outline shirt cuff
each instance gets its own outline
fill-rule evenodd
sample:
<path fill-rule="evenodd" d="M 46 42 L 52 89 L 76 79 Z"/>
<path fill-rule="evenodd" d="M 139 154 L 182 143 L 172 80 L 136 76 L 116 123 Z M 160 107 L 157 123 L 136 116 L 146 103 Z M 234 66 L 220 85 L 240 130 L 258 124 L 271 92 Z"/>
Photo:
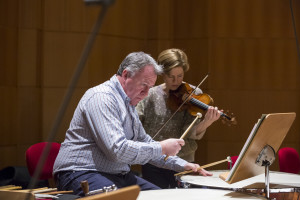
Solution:
<path fill-rule="evenodd" d="M 182 159 L 178 157 L 177 156 L 178 159 L 176 161 L 176 165 L 174 167 L 174 171 L 175 171 L 179 172 L 184 171 L 184 167 L 188 162 L 187 161 Z"/>
<path fill-rule="evenodd" d="M 162 156 L 162 148 L 160 142 L 152 142 L 153 146 L 153 158 L 156 159 L 161 156 Z"/>

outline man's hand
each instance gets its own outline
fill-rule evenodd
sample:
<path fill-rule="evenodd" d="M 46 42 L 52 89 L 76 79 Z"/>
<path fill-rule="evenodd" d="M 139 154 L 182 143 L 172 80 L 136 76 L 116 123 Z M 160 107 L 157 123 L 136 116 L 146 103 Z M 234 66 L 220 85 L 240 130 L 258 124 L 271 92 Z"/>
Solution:
<path fill-rule="evenodd" d="M 181 150 L 181 145 L 182 147 L 185 143 L 183 139 L 166 139 L 168 140 L 164 140 L 160 142 L 162 149 L 162 154 L 164 155 L 173 156 L 177 155 L 180 150 Z"/>
<path fill-rule="evenodd" d="M 204 176 L 210 176 L 214 175 L 212 173 L 205 170 L 206 169 L 202 169 L 201 170 L 200 165 L 192 163 L 187 163 L 184 167 L 185 171 L 192 170 L 195 172 L 198 172 Z"/>

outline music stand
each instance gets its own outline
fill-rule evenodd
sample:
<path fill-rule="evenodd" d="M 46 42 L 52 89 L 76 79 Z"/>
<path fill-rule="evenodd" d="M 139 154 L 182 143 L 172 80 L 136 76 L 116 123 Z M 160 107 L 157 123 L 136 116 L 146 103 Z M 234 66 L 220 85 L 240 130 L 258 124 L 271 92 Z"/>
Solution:
<path fill-rule="evenodd" d="M 276 153 L 281 145 L 295 118 L 297 113 L 275 113 L 273 114 L 263 114 L 262 116 L 254 126 L 232 169 L 228 172 L 226 172 L 220 175 L 220 178 L 224 180 L 230 184 L 261 174 L 265 172 L 266 180 L 265 184 L 267 197 L 269 196 L 269 166 L 274 162 Z"/>

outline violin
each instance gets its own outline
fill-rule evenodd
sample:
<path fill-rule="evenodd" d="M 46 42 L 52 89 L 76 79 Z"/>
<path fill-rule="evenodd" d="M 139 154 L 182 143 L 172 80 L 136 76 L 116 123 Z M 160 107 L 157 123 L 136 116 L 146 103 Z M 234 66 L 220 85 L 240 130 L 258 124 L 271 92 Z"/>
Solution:
<path fill-rule="evenodd" d="M 213 98 L 206 94 L 205 93 L 197 95 L 194 94 L 190 95 L 193 91 L 194 89 L 187 83 L 182 83 L 178 88 L 177 90 L 169 91 L 169 97 L 167 101 L 167 106 L 172 110 L 177 110 L 179 105 L 182 105 L 179 111 L 182 111 L 187 109 L 190 114 L 194 116 L 196 116 L 198 112 L 202 113 L 207 110 L 209 106 L 213 104 Z M 236 125 L 237 123 L 235 117 L 230 116 L 219 110 L 218 111 L 225 122 L 227 122 L 230 126 L 231 124 Z M 182 104 L 183 102 L 187 102 L 183 105 Z"/>

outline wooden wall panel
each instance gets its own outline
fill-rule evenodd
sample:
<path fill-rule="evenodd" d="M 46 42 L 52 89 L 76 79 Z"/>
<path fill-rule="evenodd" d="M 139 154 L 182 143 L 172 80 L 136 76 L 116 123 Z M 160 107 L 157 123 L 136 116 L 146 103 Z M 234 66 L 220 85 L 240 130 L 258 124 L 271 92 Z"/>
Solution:
<path fill-rule="evenodd" d="M 33 29 L 20 29 L 18 33 L 18 57 L 17 61 L 18 69 L 17 75 L 18 73 L 18 85 L 22 86 L 22 87 L 26 86 L 30 86 L 32 87 L 36 86 L 40 84 L 40 70 L 38 69 L 39 63 L 39 57 L 40 55 L 38 51 L 39 50 L 39 46 L 38 31 Z"/>
<path fill-rule="evenodd" d="M 67 87 L 79 61 L 87 39 L 88 35 L 84 34 L 68 33 L 64 34 L 54 33 L 46 33 L 44 39 L 44 50 L 45 54 L 44 59 L 44 68 L 43 72 L 44 80 L 43 86 L 47 87 Z M 104 36 L 99 36 L 96 40 L 89 57 L 88 61 L 80 78 L 79 86 L 84 87 L 89 85 L 90 81 L 93 85 L 106 80 L 112 76 L 117 70 L 122 60 L 126 57 L 129 52 L 138 51 L 145 51 L 147 47 L 144 40 L 126 39 Z"/>
<path fill-rule="evenodd" d="M 213 78 L 209 79 L 211 88 L 220 89 L 254 89 L 258 90 L 263 89 L 299 89 L 300 81 L 297 75 L 300 71 L 295 48 L 295 42 L 291 40 L 283 40 L 243 39 L 217 39 L 212 42 L 212 66 L 210 70 Z"/>
<path fill-rule="evenodd" d="M 143 51 L 149 53 L 146 41 L 138 39 L 130 38 L 124 38 L 102 35 L 97 38 L 93 50 L 90 55 L 87 66 L 88 70 L 88 78 L 90 86 L 94 86 L 99 84 L 111 78 L 117 71 L 120 65 L 123 60 L 129 53 L 137 51 Z"/>
<path fill-rule="evenodd" d="M 45 0 L 44 3 L 43 12 L 41 17 L 43 17 L 43 28 L 47 31 L 52 31 L 57 30 L 61 31 L 64 30 L 65 18 L 65 13 L 64 15 L 65 9 L 65 0 Z"/>
<path fill-rule="evenodd" d="M 152 56 L 153 58 L 157 59 L 158 56 L 161 51 L 167 49 L 171 47 L 174 47 L 173 42 L 172 40 L 166 39 L 162 39 L 160 40 L 152 40 L 147 42 L 147 47 L 149 48 L 149 52 Z"/>
<path fill-rule="evenodd" d="M 249 1 L 245 2 L 232 0 L 234 1 L 210 1 L 208 6 L 209 12 L 208 61 L 211 74 L 208 80 L 208 91 L 215 100 L 215 104 L 220 108 L 229 109 L 236 114 L 238 122 L 237 127 L 224 127 L 220 122 L 216 123 L 208 129 L 203 141 L 198 141 L 199 145 L 206 143 L 206 156 L 208 163 L 214 161 L 219 157 L 220 149 L 226 154 L 231 154 L 236 151 L 239 153 L 253 126 L 263 113 L 289 112 L 299 112 L 299 107 L 297 102 L 299 102 L 299 65 L 290 13 L 289 2 L 279 1 Z M 299 120 L 297 117 L 282 146 L 292 146 L 299 150 L 300 144 L 299 133 L 300 129 L 299 124 Z M 201 158 L 202 153 L 197 150 L 197 159 Z M 296 2 L 293 9 L 298 10 Z M 275 169 L 278 169 L 278 164 L 274 164 Z"/>
<path fill-rule="evenodd" d="M 74 33 L 45 32 L 44 36 L 44 40 L 43 51 L 44 55 L 43 60 L 43 86 L 48 87 L 67 87 L 75 70 L 85 43 L 87 36 L 86 34 Z M 87 69 L 81 74 L 80 81 L 77 86 L 87 86 Z"/>
<path fill-rule="evenodd" d="M 185 72 L 185 77 L 184 79 L 191 84 L 196 85 L 198 85 L 208 73 L 210 73 L 209 69 L 209 65 L 208 50 L 207 50 L 209 45 L 208 40 L 204 38 L 201 38 L 197 39 L 186 39 L 176 40 L 173 42 L 173 46 L 168 47 L 170 48 L 174 48 L 172 47 L 178 48 L 184 50 L 188 58 L 190 66 L 190 70 L 186 73 Z M 208 84 L 208 78 L 201 86 L 200 88 L 205 92 L 207 88 Z"/>
<path fill-rule="evenodd" d="M 174 9 L 173 15 L 174 25 L 173 30 L 174 28 L 174 34 L 173 36 L 175 40 L 178 40 L 184 38 L 196 38 L 207 37 L 208 35 L 208 5 L 209 1 L 203 0 L 191 0 L 187 3 L 188 2 L 178 1 L 172 2 L 169 4 L 175 4 Z"/>
<path fill-rule="evenodd" d="M 24 148 L 29 146 L 25 144 L 31 144 L 37 141 L 41 134 L 40 131 L 39 115 L 40 111 L 39 89 L 35 88 L 37 81 L 37 53 L 38 49 L 37 32 L 31 28 L 36 27 L 36 19 L 38 19 L 35 12 L 38 6 L 34 6 L 35 1 L 28 1 L 24 2 L 14 1 L 1 1 L 1 9 L 0 13 L 5 16 L 1 22 L 0 38 L 1 42 L 1 62 L 0 66 L 1 70 L 1 86 L 2 90 L 1 103 L 2 110 L 5 114 L 2 115 L 1 122 L 1 139 L 2 145 L 0 149 L 3 156 L 0 163 L 0 167 L 4 167 L 8 165 L 24 165 Z M 23 146 L 21 151 L 19 146 Z"/>
<path fill-rule="evenodd" d="M 17 7 L 18 5 L 16 1 L 11 1 L 8 0 L 4 1 L 0 1 L 0 95 L 0 108 L 1 112 L 0 119 L 0 133 L 1 137 L 0 142 L 0 151 L 1 155 L 0 163 L 0 167 L 3 167 L 15 162 L 16 155 L 15 146 L 17 143 L 16 132 L 17 134 L 17 100 L 18 92 L 16 87 L 17 83 L 17 30 L 18 16 Z"/>
<path fill-rule="evenodd" d="M 13 28 L 10 28 L 0 27 L 0 42 L 2 49 L 1 47 L 0 54 L 0 85 L 11 86 L 11 87 L 16 85 L 17 83 L 17 75 L 16 77 L 17 71 L 17 30 Z"/>
<path fill-rule="evenodd" d="M 116 37 L 126 37 L 143 39 L 147 38 L 149 26 L 148 21 L 148 15 L 154 11 L 148 9 L 148 1 L 125 0 L 127 1 L 117 1 L 110 7 L 106 17 L 103 23 L 103 27 L 101 28 L 100 33 L 106 35 L 106 34 L 113 35 Z"/>
<path fill-rule="evenodd" d="M 210 18 L 211 22 L 210 24 L 211 32 L 212 36 L 217 37 L 269 37 L 273 38 L 284 37 L 293 37 L 293 32 L 290 12 L 289 1 L 276 1 L 268 0 L 264 1 L 256 0 L 251 1 L 227 0 L 215 0 L 210 2 Z"/>
<path fill-rule="evenodd" d="M 19 87 L 17 93 L 17 102 L 16 106 L 17 110 L 17 116 L 14 122 L 17 128 L 17 133 L 15 136 L 18 142 L 17 143 L 18 145 L 27 144 L 31 144 L 36 143 L 41 140 L 41 121 L 42 123 L 41 116 L 41 92 L 40 88 L 32 87 Z"/>
<path fill-rule="evenodd" d="M 19 16 L 18 21 L 19 27 L 23 29 L 34 29 L 41 28 L 43 22 L 42 11 L 42 6 L 44 1 L 38 0 L 28 0 L 24 1 L 22 0 L 17 1 L 19 2 L 18 7 L 19 11 L 17 16 Z"/>
<path fill-rule="evenodd" d="M 43 88 L 42 103 L 42 110 L 43 110 L 42 114 L 41 131 L 41 135 L 42 141 L 44 141 L 48 139 L 49 135 L 52 130 L 54 123 L 54 121 L 56 118 L 64 97 L 66 90 L 65 88 L 45 88 L 44 90 Z M 68 105 L 65 113 L 56 133 L 55 141 L 61 142 L 64 140 L 66 131 L 68 128 L 74 112 L 79 101 L 84 93 L 88 88 L 81 88 L 75 89 L 71 99 Z"/>
<path fill-rule="evenodd" d="M 11 146 L 1 145 L 0 147 L 1 157 L 1 161 L 0 165 L 1 169 L 8 166 L 16 165 L 18 161 L 17 162 L 18 155 L 16 146 Z"/>
<path fill-rule="evenodd" d="M 57 2 L 59 2 L 59 6 L 63 6 L 64 9 L 63 10 L 62 15 L 63 13 L 64 29 L 62 30 L 66 31 L 71 32 L 80 32 L 88 30 L 86 26 L 85 15 L 86 17 L 87 12 L 85 12 L 86 8 L 84 5 L 84 1 L 80 1 L 64 0 L 64 2 L 60 1 Z M 93 24 L 94 20 L 90 22 L 89 25 Z M 101 6 L 97 6 L 98 8 Z M 89 28 L 92 27 L 91 25 Z"/>
<path fill-rule="evenodd" d="M 54 31 L 86 32 L 91 30 L 98 16 L 99 10 L 101 10 L 101 6 L 85 6 L 82 0 L 46 0 L 44 6 L 45 10 L 44 14 L 45 22 L 44 26 L 45 30 Z M 127 1 L 117 1 L 111 6 L 110 6 L 99 33 L 118 36 L 122 36 L 140 38 L 144 38 L 147 34 L 147 29 L 148 25 L 147 20 L 148 11 L 147 6 L 147 1 L 125 0 Z"/>
<path fill-rule="evenodd" d="M 16 164 L 14 165 L 19 166 L 26 166 L 26 160 L 25 153 L 28 148 L 33 144 L 35 143 L 25 144 L 21 143 L 23 144 L 18 145 L 16 148 Z"/>
<path fill-rule="evenodd" d="M 288 91 L 284 92 L 278 91 L 270 92 L 266 93 L 265 91 L 213 91 L 212 94 L 216 100 L 215 104 L 222 108 L 231 110 L 235 115 L 238 122 L 238 126 L 232 126 L 228 127 L 219 122 L 218 122 L 209 128 L 207 138 L 210 140 L 221 140 L 225 142 L 245 140 L 248 136 L 252 128 L 257 121 L 261 116 L 261 114 L 276 113 L 293 112 L 297 112 L 298 108 L 294 106 L 299 101 L 299 97 L 294 92 Z M 290 141 L 298 142 L 299 138 L 299 134 L 293 131 L 289 133 L 286 142 L 292 142 Z M 298 121 L 294 121 L 293 127 L 299 129 L 297 122 Z M 285 98 L 288 96 L 290 98 Z"/>
<path fill-rule="evenodd" d="M 149 10 L 147 19 L 146 23 L 148 23 L 147 37 L 148 41 L 152 41 L 163 40 L 163 41 L 170 40 L 173 38 L 175 29 L 174 28 L 176 21 L 175 23 L 174 14 L 174 5 L 170 2 L 172 2 L 172 0 L 168 0 L 162 1 L 158 0 L 154 0 L 152 1 L 148 1 L 147 10 Z M 154 49 L 157 47 L 155 45 Z"/>
<path fill-rule="evenodd" d="M 1 126 L 1 138 L 0 143 L 2 146 L 15 144 L 17 143 L 17 139 L 16 137 L 12 137 L 13 135 L 16 136 L 17 130 L 17 125 L 16 127 L 17 121 L 17 92 L 18 92 L 16 88 L 14 87 L 6 87 L 2 86 L 0 89 L 1 94 L 0 103 L 1 116 L 0 120 Z"/>
<path fill-rule="evenodd" d="M 18 24 L 18 1 L 7 0 L 4 0 L 0 1 L 0 25 L 3 27 L 16 28 Z"/>

